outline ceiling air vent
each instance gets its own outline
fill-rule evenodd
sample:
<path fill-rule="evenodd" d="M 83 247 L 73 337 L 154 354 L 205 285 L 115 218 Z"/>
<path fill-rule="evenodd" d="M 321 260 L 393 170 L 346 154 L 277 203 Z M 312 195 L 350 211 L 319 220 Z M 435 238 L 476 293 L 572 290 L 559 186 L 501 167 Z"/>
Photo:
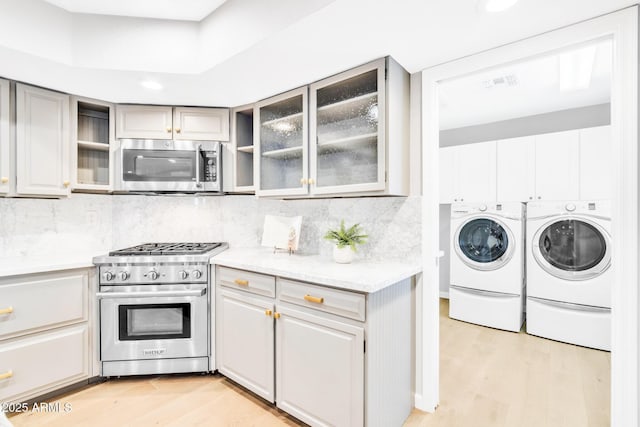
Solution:
<path fill-rule="evenodd" d="M 508 74 L 510 75 L 501 76 L 486 80 L 482 82 L 483 86 L 488 89 L 496 87 L 509 87 L 516 86 L 518 83 L 517 75 L 513 74 Z"/>

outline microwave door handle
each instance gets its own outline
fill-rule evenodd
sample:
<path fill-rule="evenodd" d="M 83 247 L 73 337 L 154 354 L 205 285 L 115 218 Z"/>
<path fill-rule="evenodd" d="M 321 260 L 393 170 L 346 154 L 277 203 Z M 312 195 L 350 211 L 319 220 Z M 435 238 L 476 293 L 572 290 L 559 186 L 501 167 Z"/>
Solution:
<path fill-rule="evenodd" d="M 130 298 L 163 297 L 188 297 L 193 296 L 197 297 L 206 295 L 206 287 L 201 289 L 180 291 L 151 291 L 129 292 L 97 292 L 96 295 L 99 298 Z"/>
<path fill-rule="evenodd" d="M 196 187 L 199 188 L 202 186 L 201 181 L 200 173 L 201 167 L 200 162 L 202 145 L 198 144 L 196 147 Z"/>

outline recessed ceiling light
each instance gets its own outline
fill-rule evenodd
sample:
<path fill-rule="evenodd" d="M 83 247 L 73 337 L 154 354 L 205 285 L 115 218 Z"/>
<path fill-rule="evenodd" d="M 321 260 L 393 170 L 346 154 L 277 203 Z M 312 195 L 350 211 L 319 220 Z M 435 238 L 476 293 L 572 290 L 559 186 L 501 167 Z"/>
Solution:
<path fill-rule="evenodd" d="M 500 12 L 505 10 L 513 6 L 518 0 L 486 0 L 485 2 L 484 9 L 488 12 Z"/>
<path fill-rule="evenodd" d="M 140 82 L 141 86 L 151 90 L 162 90 L 163 88 L 162 84 L 158 83 L 159 82 L 149 80 L 145 80 Z"/>

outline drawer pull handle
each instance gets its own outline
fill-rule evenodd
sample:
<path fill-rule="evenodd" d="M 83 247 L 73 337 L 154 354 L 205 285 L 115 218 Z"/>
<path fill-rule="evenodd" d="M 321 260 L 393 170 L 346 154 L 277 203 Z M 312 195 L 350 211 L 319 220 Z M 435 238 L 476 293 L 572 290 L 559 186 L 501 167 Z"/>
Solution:
<path fill-rule="evenodd" d="M 307 294 L 307 295 L 304 296 L 304 299 L 307 301 L 315 303 L 320 304 L 324 303 L 324 298 L 322 297 L 315 297 Z"/>
<path fill-rule="evenodd" d="M 265 313 L 265 315 L 270 317 L 270 315 L 271 317 L 273 313 L 272 310 L 266 310 Z"/>
<path fill-rule="evenodd" d="M 12 306 L 2 309 L 0 309 L 0 315 L 4 315 L 13 313 L 14 310 Z"/>
<path fill-rule="evenodd" d="M 281 314 L 277 312 L 275 312 L 273 316 L 275 319 L 279 319 L 281 316 Z"/>
<path fill-rule="evenodd" d="M 239 279 L 235 279 L 234 282 L 235 284 L 243 286 L 248 286 L 249 282 L 248 280 Z"/>
<path fill-rule="evenodd" d="M 0 380 L 4 380 L 12 377 L 13 376 L 13 372 L 14 371 L 10 370 L 4 373 L 0 374 Z"/>

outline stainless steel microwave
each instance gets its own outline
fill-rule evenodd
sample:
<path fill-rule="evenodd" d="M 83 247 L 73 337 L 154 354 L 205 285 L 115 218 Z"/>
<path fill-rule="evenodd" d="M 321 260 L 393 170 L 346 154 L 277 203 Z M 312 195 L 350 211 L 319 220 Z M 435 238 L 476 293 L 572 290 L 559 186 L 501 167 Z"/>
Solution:
<path fill-rule="evenodd" d="M 222 186 L 220 143 L 216 141 L 185 141 L 161 140 L 121 139 L 116 165 L 117 181 L 116 189 L 120 191 L 161 192 L 221 192 Z"/>

